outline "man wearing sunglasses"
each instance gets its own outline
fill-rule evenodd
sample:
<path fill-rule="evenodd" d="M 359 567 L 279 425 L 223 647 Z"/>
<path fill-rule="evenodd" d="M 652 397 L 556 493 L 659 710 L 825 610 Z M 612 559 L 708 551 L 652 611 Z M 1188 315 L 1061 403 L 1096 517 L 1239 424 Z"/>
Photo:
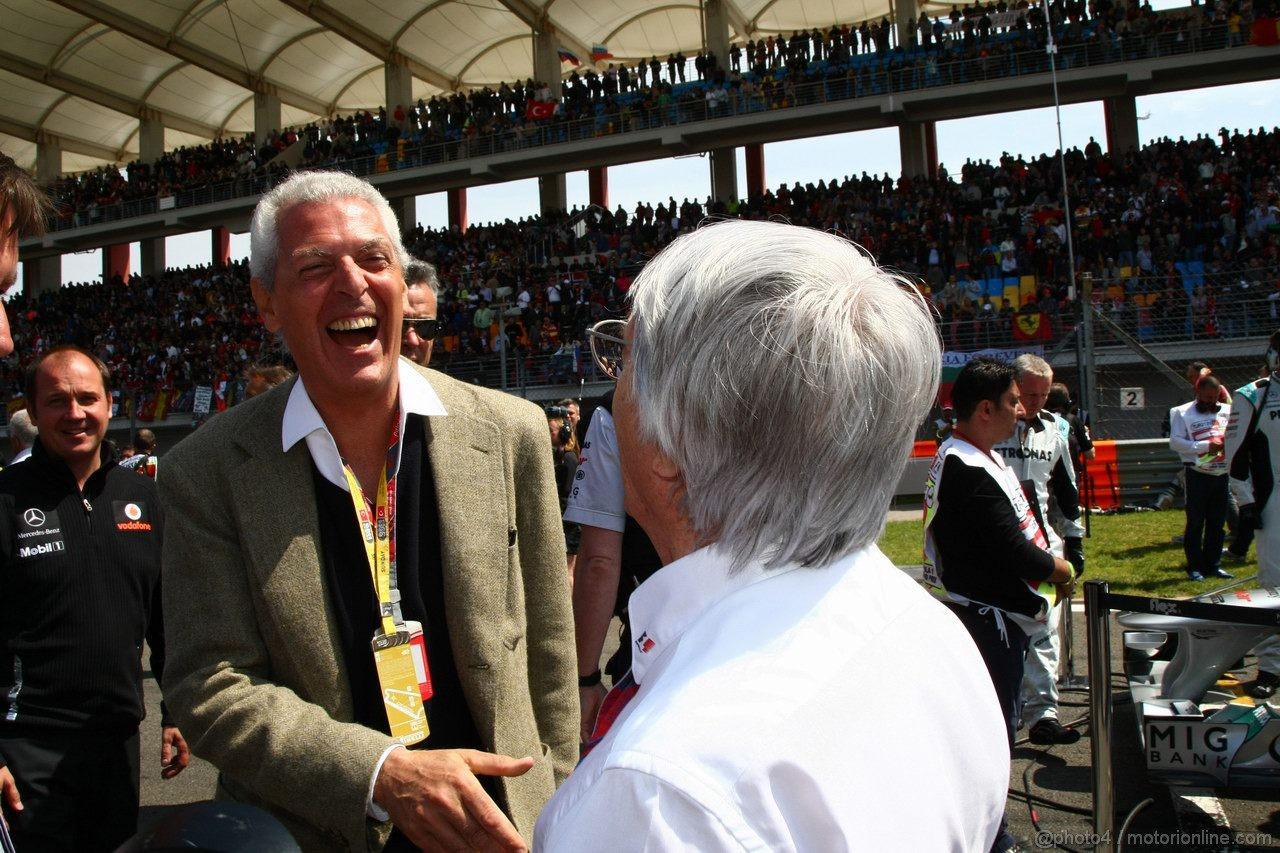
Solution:
<path fill-rule="evenodd" d="M 404 300 L 404 316 L 402 324 L 401 355 L 417 364 L 426 367 L 430 361 L 435 336 L 438 330 L 437 307 L 438 280 L 435 267 L 430 263 L 414 260 L 406 266 L 404 274 L 406 285 Z"/>

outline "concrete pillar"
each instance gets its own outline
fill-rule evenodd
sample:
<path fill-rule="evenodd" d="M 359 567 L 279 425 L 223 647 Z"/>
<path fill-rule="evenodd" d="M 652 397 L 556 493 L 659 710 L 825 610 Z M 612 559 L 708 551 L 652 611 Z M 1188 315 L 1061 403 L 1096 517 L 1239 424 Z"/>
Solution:
<path fill-rule="evenodd" d="M 165 237 L 139 240 L 141 261 L 141 274 L 156 277 L 162 276 L 166 269 L 166 248 Z"/>
<path fill-rule="evenodd" d="M 57 255 L 23 262 L 23 294 L 30 297 L 46 291 L 55 290 L 61 286 L 61 256 Z"/>
<path fill-rule="evenodd" d="M 539 190 L 540 210 L 543 214 L 567 210 L 567 190 L 565 174 L 562 172 L 539 177 Z"/>
<path fill-rule="evenodd" d="M 146 111 L 140 119 L 139 130 L 139 159 L 145 163 L 155 163 L 161 159 L 165 151 L 165 131 L 163 120 L 156 114 Z M 161 237 L 142 240 L 140 242 L 142 273 L 159 277 L 165 270 L 165 239 Z M 128 252 L 128 243 L 124 246 L 125 260 L 121 267 L 123 271 L 122 277 L 127 278 L 129 273 Z M 104 258 L 104 278 L 106 270 L 106 263 Z"/>
<path fill-rule="evenodd" d="M 730 26 L 726 0 L 704 0 L 704 23 L 708 52 L 716 56 L 718 67 L 728 72 L 729 68 Z"/>
<path fill-rule="evenodd" d="M 465 232 L 468 227 L 467 198 L 467 191 L 464 186 L 447 190 L 448 223 L 451 228 L 456 226 L 460 232 Z"/>
<path fill-rule="evenodd" d="M 911 30 L 910 22 L 914 22 L 919 16 L 920 10 L 916 0 L 895 0 L 896 5 L 892 6 L 895 12 L 894 21 L 897 36 L 896 43 L 905 49 L 919 44 L 919 37 L 917 33 L 915 45 L 909 42 L 907 35 Z"/>
<path fill-rule="evenodd" d="M 603 166 L 588 169 L 589 191 L 589 203 L 606 209 L 610 209 L 608 174 L 608 168 Z"/>
<path fill-rule="evenodd" d="M 901 161 L 901 174 L 905 177 L 923 176 L 931 178 L 937 176 L 937 150 L 936 127 L 935 122 L 906 122 L 899 127 L 899 137 Z"/>
<path fill-rule="evenodd" d="M 541 29 L 535 30 L 533 36 L 535 80 L 548 84 L 553 100 L 559 101 L 562 93 L 562 76 L 561 63 L 558 55 L 559 43 L 555 28 L 549 23 L 544 22 Z M 539 177 L 539 207 L 542 212 L 567 209 L 566 175 L 562 172 Z"/>
<path fill-rule="evenodd" d="M 1108 156 L 1120 156 L 1131 150 L 1136 150 L 1139 146 L 1139 137 L 1135 98 L 1129 95 L 1103 99 Z"/>
<path fill-rule="evenodd" d="M 61 284 L 61 255 L 34 261 L 23 261 L 23 292 L 28 295 L 34 295 L 44 290 L 57 289 Z M 45 186 L 51 185 L 61 177 L 62 167 L 61 147 L 58 141 L 42 133 L 37 135 L 37 144 L 35 178 L 38 184 Z"/>
<path fill-rule="evenodd" d="M 558 100 L 561 95 L 562 70 L 558 53 L 559 45 L 555 29 L 549 24 L 544 24 L 543 29 L 533 33 L 534 72 L 535 80 L 546 83 L 550 88 L 553 97 Z"/>
<path fill-rule="evenodd" d="M 727 204 L 738 200 L 738 195 L 736 161 L 736 148 L 731 147 L 711 150 L 709 158 L 711 174 L 711 195 L 714 200 Z"/>
<path fill-rule="evenodd" d="M 412 229 L 417 225 L 416 198 L 415 194 L 401 197 L 389 198 L 389 203 L 395 213 L 401 229 L 402 233 Z"/>
<path fill-rule="evenodd" d="M 60 178 L 62 170 L 62 152 L 59 142 L 42 133 L 37 135 L 37 153 L 35 175 L 36 182 L 43 186 L 48 186 Z"/>
<path fill-rule="evenodd" d="M 385 103 L 388 122 L 395 124 L 398 128 L 402 124 L 396 122 L 394 117 L 397 106 L 402 107 L 407 115 L 414 102 L 412 91 L 413 75 L 405 65 L 395 62 L 387 62 L 384 66 L 385 96 Z"/>
<path fill-rule="evenodd" d="M 216 226 L 211 229 L 211 262 L 215 268 L 224 268 L 228 266 L 230 261 L 230 232 L 226 227 Z"/>
<path fill-rule="evenodd" d="M 164 155 L 164 126 L 162 120 L 157 116 L 145 113 L 140 120 L 139 133 L 140 158 L 143 162 L 154 163 Z M 165 239 L 161 237 L 139 240 L 142 272 L 145 275 L 160 276 L 166 269 L 166 252 Z M 125 263 L 126 271 L 129 265 Z"/>
<path fill-rule="evenodd" d="M 156 114 L 145 111 L 139 122 L 139 160 L 144 163 L 153 163 L 161 159 L 165 151 L 165 129 L 162 119 Z"/>
<path fill-rule="evenodd" d="M 102 249 L 103 273 L 104 284 L 112 281 L 115 276 L 119 275 L 122 281 L 127 281 L 130 275 L 130 243 L 124 243 L 107 246 Z"/>
<path fill-rule="evenodd" d="M 281 128 L 281 103 L 278 95 L 266 87 L 264 90 L 255 92 L 254 101 L 254 119 L 255 141 L 259 144 L 269 136 L 270 132 Z"/>
<path fill-rule="evenodd" d="M 755 143 L 744 146 L 747 187 L 747 198 L 752 200 L 762 197 L 766 190 L 766 176 L 763 144 Z"/>

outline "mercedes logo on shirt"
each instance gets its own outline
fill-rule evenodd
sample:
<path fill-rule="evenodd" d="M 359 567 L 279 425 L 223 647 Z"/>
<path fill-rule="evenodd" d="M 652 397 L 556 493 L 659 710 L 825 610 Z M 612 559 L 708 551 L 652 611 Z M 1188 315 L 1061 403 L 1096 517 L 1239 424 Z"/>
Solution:
<path fill-rule="evenodd" d="M 30 508 L 25 511 L 22 517 L 24 522 L 28 527 L 35 528 L 43 526 L 46 521 L 46 516 L 39 508 Z"/>

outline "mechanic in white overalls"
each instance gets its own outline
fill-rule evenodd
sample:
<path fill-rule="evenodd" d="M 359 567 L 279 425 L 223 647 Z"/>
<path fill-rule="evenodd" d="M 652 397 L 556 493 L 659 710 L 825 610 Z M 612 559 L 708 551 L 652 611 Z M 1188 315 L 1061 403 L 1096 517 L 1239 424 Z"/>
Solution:
<path fill-rule="evenodd" d="M 1252 524 L 1257 531 L 1258 584 L 1262 587 L 1280 587 L 1280 501 L 1275 494 L 1280 472 L 1280 366 L 1280 330 L 1272 334 L 1266 356 L 1266 376 L 1242 387 L 1236 392 L 1224 440 L 1231 488 L 1238 504 L 1241 524 Z M 1248 692 L 1255 698 L 1269 699 L 1280 684 L 1280 635 L 1275 635 L 1256 646 L 1259 676 Z"/>
<path fill-rule="evenodd" d="M 1070 424 L 1044 407 L 1053 382 L 1053 369 L 1042 357 L 1026 353 L 1014 361 L 1025 417 L 1019 421 L 1014 436 L 992 448 L 1016 474 L 1027 496 L 1035 495 L 1034 509 L 1048 540 L 1051 552 L 1071 563 L 1078 577 L 1084 571 L 1083 527 L 1080 521 L 1079 497 L 1070 449 Z M 1053 606 L 1042 629 L 1029 636 L 1030 644 L 1024 671 L 1022 720 L 1032 744 L 1070 744 L 1079 740 L 1080 732 L 1063 726 L 1059 720 L 1059 695 L 1057 683 L 1061 645 L 1059 631 L 1062 606 Z"/>

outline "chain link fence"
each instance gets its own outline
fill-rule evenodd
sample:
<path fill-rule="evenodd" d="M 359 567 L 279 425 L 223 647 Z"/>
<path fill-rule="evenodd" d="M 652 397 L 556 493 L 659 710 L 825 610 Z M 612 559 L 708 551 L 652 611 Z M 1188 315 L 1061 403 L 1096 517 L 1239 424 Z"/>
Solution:
<path fill-rule="evenodd" d="M 1203 362 L 1231 392 L 1261 375 L 1270 332 L 1280 328 L 1280 270 L 1255 263 L 1232 270 L 1195 270 L 1184 285 L 1182 274 L 1104 279 L 1092 291 L 1091 345 L 1078 352 L 1077 339 L 1083 337 L 1078 319 L 1057 347 L 1054 372 L 1079 395 L 1081 369 L 1091 380 L 1090 416 L 1094 437 L 1121 440 L 1166 437 L 1169 408 L 1188 402 L 1193 397 L 1192 380 Z"/>

